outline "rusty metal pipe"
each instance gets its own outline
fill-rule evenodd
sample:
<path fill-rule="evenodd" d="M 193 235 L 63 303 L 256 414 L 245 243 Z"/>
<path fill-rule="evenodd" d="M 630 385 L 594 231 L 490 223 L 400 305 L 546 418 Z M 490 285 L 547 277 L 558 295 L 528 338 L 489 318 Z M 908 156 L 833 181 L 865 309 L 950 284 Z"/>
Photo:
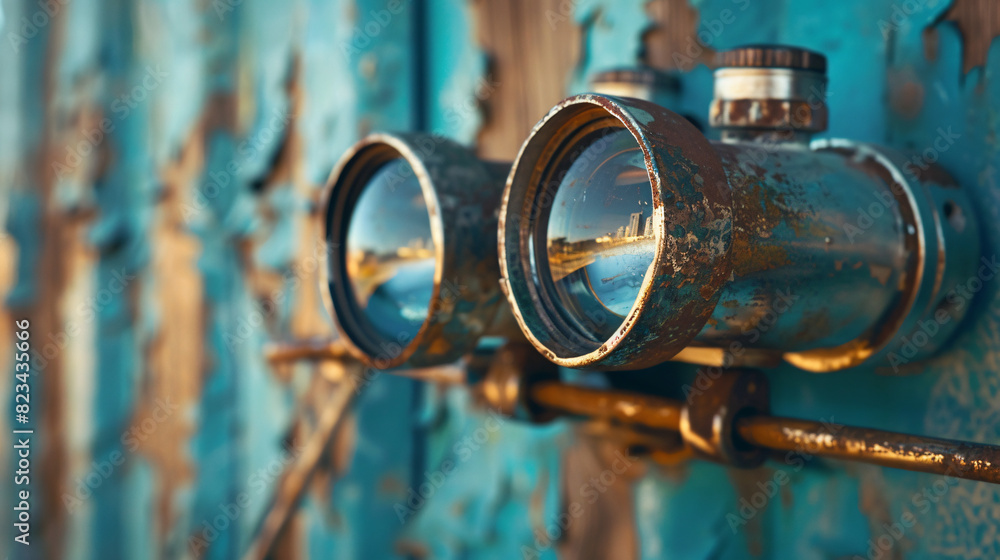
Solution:
<path fill-rule="evenodd" d="M 632 424 L 654 429 L 679 431 L 682 405 L 679 401 L 658 397 L 620 391 L 594 389 L 545 380 L 532 385 L 529 396 L 533 401 L 549 410 L 576 416 L 616 420 L 623 423 Z"/>
<path fill-rule="evenodd" d="M 265 359 L 272 365 L 284 364 L 299 361 L 338 361 L 351 360 L 352 357 L 345 344 L 339 339 L 330 339 L 318 338 L 281 341 L 268 343 L 264 349 Z M 460 385 L 466 382 L 467 366 L 461 363 L 454 363 L 418 368 L 403 368 L 392 370 L 392 374 L 427 382 L 449 385 Z"/>
<path fill-rule="evenodd" d="M 265 359 L 272 364 L 286 363 L 302 360 L 330 360 L 339 359 L 349 356 L 348 348 L 338 339 L 318 338 L 320 339 L 302 339 L 285 341 L 271 342 L 265 345 L 264 350 Z"/>
<path fill-rule="evenodd" d="M 760 415 L 736 419 L 735 432 L 747 445 L 777 451 L 792 451 L 828 458 L 867 463 L 887 467 L 1000 484 L 1000 446 L 912 435 L 860 427 L 827 424 L 815 421 Z M 587 388 L 551 381 L 534 383 L 529 390 L 530 400 L 548 410 L 581 417 L 613 420 L 656 430 L 680 431 L 684 403 L 673 399 L 637 394 L 622 391 Z"/>
<path fill-rule="evenodd" d="M 867 463 L 887 467 L 1000 484 L 1000 446 L 912 435 L 852 426 L 830 426 L 820 422 L 780 417 L 749 417 L 737 420 L 737 434 L 749 444 L 774 450 L 802 452 L 824 457 Z"/>
<path fill-rule="evenodd" d="M 764 415 L 740 416 L 734 426 L 735 435 L 750 446 L 772 450 L 799 452 L 829 458 L 861 462 L 887 467 L 1000 484 L 1000 446 L 913 435 L 875 429 Z M 609 420 L 656 430 L 680 431 L 685 405 L 679 400 L 624 391 L 581 387 L 556 381 L 544 380 L 529 384 L 527 399 L 548 415 L 564 415 Z M 268 361 L 278 362 L 302 359 L 342 359 L 348 355 L 336 341 L 310 340 L 268 345 Z M 460 384 L 465 380 L 463 367 L 445 366 L 400 371 L 404 375 L 427 381 Z"/>

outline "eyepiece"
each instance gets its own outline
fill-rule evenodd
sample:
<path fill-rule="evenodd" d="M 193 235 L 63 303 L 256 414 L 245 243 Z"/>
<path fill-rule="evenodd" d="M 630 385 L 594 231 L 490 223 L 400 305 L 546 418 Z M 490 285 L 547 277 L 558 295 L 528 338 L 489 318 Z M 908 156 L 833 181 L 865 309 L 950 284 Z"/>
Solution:
<path fill-rule="evenodd" d="M 636 300 L 655 253 L 652 222 L 652 191 L 641 148 L 626 128 L 616 126 L 581 140 L 579 149 L 554 169 L 559 182 L 552 194 L 553 202 L 544 236 L 537 237 L 537 251 L 547 262 L 552 284 L 552 294 L 566 322 L 573 325 L 584 336 L 591 335 L 597 343 L 613 335 Z"/>
<path fill-rule="evenodd" d="M 520 326 L 534 345 L 556 363 L 571 367 L 638 367 L 664 361 L 688 344 L 714 308 L 718 290 L 728 276 L 726 252 L 730 238 L 732 207 L 721 165 L 705 138 L 685 119 L 654 104 L 640 100 L 588 94 L 570 98 L 555 108 L 534 128 L 511 171 L 501 213 L 501 268 L 508 297 Z M 656 341 L 659 351 L 638 357 L 628 349 Z"/>
<path fill-rule="evenodd" d="M 496 214 L 507 166 L 482 162 L 463 146 L 437 136 L 376 134 L 366 138 L 348 150 L 330 177 L 325 208 L 326 238 L 331 251 L 327 277 L 332 317 L 352 353 L 370 365 L 385 369 L 402 365 L 421 367 L 452 362 L 471 350 L 478 339 L 492 327 L 502 300 L 497 283 Z"/>
<path fill-rule="evenodd" d="M 636 369 L 656 365 L 685 351 L 684 360 L 729 365 L 771 356 L 815 372 L 848 368 L 881 356 L 892 369 L 927 356 L 943 345 L 968 308 L 948 303 L 957 285 L 974 274 L 979 252 L 978 226 L 969 200 L 943 169 L 917 175 L 906 173 L 906 158 L 883 148 L 841 141 L 805 145 L 799 137 L 763 144 L 751 133 L 712 143 L 681 116 L 642 100 L 588 94 L 567 99 L 552 110 L 531 132 L 512 168 L 501 209 L 499 253 L 505 292 L 521 329 L 536 348 L 560 366 L 602 369 Z"/>
<path fill-rule="evenodd" d="M 358 177 L 363 184 L 351 211 L 345 238 L 346 274 L 353 303 L 380 337 L 413 339 L 426 318 L 434 290 L 436 254 L 427 201 L 411 166 L 403 158 L 395 158 L 368 168 L 371 177 Z"/>

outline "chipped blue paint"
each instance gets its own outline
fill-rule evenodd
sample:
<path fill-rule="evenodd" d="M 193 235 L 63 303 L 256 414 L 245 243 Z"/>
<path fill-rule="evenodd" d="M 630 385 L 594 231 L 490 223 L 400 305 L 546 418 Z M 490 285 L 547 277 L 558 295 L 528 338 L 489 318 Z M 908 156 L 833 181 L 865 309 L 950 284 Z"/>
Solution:
<path fill-rule="evenodd" d="M 479 103 L 487 100 L 499 84 L 495 84 L 494 78 L 486 73 L 486 56 L 471 44 L 475 41 L 471 5 L 461 0 L 444 0 L 428 3 L 428 48 L 430 55 L 428 66 L 428 91 L 433 92 L 428 102 L 430 132 L 450 137 L 466 145 L 472 145 L 482 122 L 479 110 Z M 448 29 L 447 33 L 435 32 Z"/>
<path fill-rule="evenodd" d="M 613 68 L 634 66 L 638 61 L 642 46 L 642 33 L 650 23 L 644 9 L 646 2 L 642 0 L 580 0 L 575 2 L 565 2 L 560 4 L 560 10 L 569 5 L 572 9 L 571 17 L 583 30 L 582 52 L 568 89 L 572 93 L 580 93 L 588 91 L 587 82 L 591 73 Z M 561 21 L 564 15 L 558 11 L 548 17 L 553 26 Z"/>
<path fill-rule="evenodd" d="M 542 427 L 527 426 L 474 407 L 465 389 L 448 389 L 426 403 L 423 420 L 431 429 L 426 469 L 399 504 L 399 517 L 408 524 L 402 542 L 429 551 L 430 558 L 522 558 L 523 549 L 534 550 L 539 531 L 559 514 L 560 457 L 570 438 L 567 426 L 560 423 Z M 542 547 L 532 558 L 554 558 L 554 550 Z"/>

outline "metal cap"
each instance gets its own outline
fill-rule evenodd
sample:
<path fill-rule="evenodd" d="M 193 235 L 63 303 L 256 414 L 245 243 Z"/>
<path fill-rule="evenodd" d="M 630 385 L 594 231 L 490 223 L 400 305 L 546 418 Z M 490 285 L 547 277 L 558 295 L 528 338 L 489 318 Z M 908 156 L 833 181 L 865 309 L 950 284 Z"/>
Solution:
<path fill-rule="evenodd" d="M 744 140 L 762 137 L 800 141 L 807 140 L 809 135 L 827 129 L 828 114 L 826 103 L 826 57 L 815 52 L 795 47 L 753 45 L 722 52 L 717 55 L 717 67 L 715 71 L 714 98 L 710 107 L 711 126 L 723 129 L 723 140 Z"/>

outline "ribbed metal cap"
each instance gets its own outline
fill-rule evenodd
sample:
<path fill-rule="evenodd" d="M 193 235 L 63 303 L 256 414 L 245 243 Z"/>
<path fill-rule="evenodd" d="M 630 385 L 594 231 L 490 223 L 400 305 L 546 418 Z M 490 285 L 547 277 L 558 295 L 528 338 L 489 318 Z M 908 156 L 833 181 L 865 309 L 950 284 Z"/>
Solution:
<path fill-rule="evenodd" d="M 773 45 L 750 45 L 730 50 L 721 52 L 716 55 L 716 62 L 718 68 L 735 67 L 784 68 L 825 73 L 827 69 L 826 57 L 819 53 L 802 48 Z"/>
<path fill-rule="evenodd" d="M 590 84 L 613 83 L 648 86 L 666 90 L 680 90 L 680 81 L 676 74 L 648 67 L 613 68 L 594 74 L 590 79 Z"/>

